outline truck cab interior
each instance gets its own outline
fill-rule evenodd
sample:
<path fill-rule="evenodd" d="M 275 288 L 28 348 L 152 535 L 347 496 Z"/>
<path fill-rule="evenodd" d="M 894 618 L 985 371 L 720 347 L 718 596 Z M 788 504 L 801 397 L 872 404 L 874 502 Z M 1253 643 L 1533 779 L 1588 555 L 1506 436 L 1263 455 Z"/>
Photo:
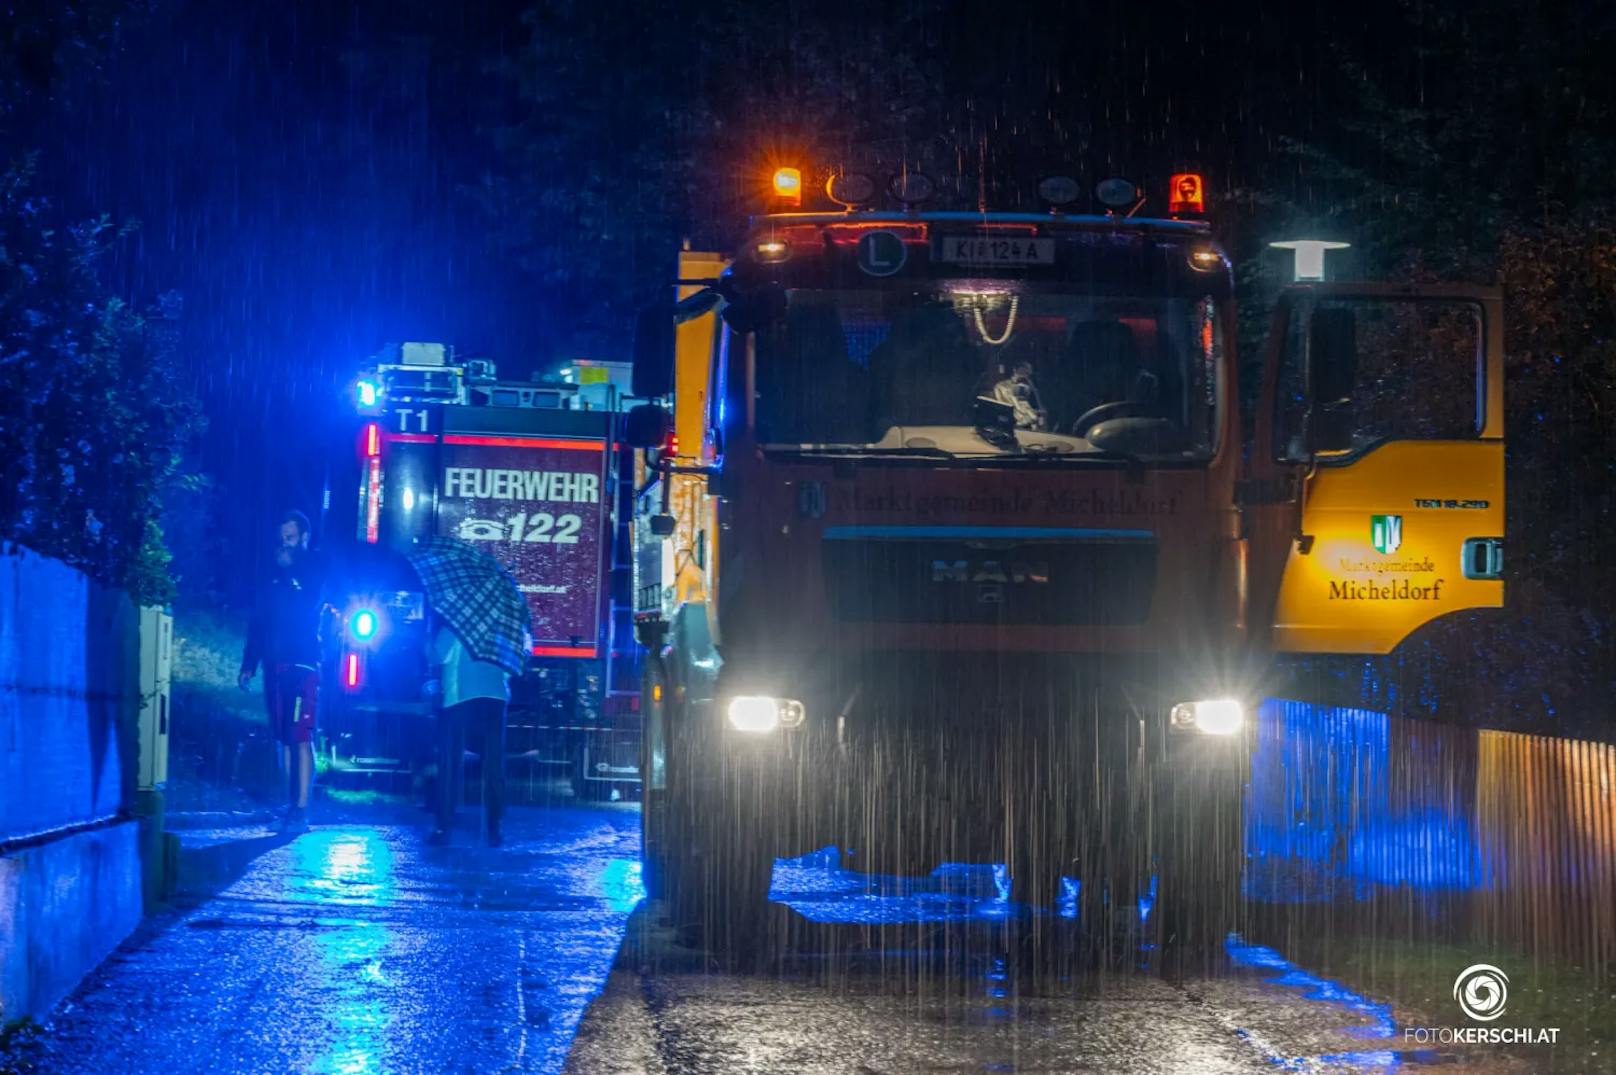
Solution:
<path fill-rule="evenodd" d="M 1144 298 L 1105 299 L 1046 292 L 951 290 L 792 291 L 783 318 L 760 334 L 756 379 L 757 437 L 762 444 L 864 446 L 882 444 L 894 429 L 973 428 L 978 398 L 1021 399 L 1017 427 L 1069 439 L 1067 450 L 1083 450 L 1083 439 L 1103 423 L 1114 438 L 1120 422 L 1147 423 L 1152 431 L 1170 430 L 1175 446 L 1210 445 L 1213 348 L 1201 303 Z M 1206 349 L 1193 345 L 1208 337 Z"/>

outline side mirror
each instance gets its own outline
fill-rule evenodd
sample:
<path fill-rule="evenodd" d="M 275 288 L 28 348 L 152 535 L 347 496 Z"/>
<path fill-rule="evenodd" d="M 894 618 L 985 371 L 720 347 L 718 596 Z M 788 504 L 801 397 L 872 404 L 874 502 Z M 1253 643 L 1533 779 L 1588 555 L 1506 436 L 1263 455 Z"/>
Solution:
<path fill-rule="evenodd" d="M 675 309 L 670 305 L 654 305 L 641 310 L 637 318 L 633 344 L 632 391 L 637 396 L 648 398 L 667 396 L 673 391 L 675 367 Z"/>
<path fill-rule="evenodd" d="M 1344 308 L 1323 308 L 1314 311 L 1309 325 L 1306 376 L 1309 405 L 1306 445 L 1309 452 L 1331 452 L 1350 450 L 1355 426 L 1354 390 L 1357 379 L 1356 319 L 1353 310 Z"/>
<path fill-rule="evenodd" d="M 631 408 L 624 417 L 623 430 L 623 441 L 633 448 L 646 449 L 659 448 L 665 443 L 671 426 L 671 416 L 667 410 L 657 404 L 643 404 Z"/>

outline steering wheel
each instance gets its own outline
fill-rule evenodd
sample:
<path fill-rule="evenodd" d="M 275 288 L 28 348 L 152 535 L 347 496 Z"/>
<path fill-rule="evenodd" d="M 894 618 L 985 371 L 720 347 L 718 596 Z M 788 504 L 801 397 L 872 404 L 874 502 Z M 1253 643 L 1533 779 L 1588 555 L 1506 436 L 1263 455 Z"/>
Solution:
<path fill-rule="evenodd" d="M 1141 401 L 1115 401 L 1098 405 L 1083 413 L 1072 425 L 1072 436 L 1083 437 L 1095 425 L 1108 420 L 1127 417 L 1144 417 L 1148 415 L 1149 405 Z"/>

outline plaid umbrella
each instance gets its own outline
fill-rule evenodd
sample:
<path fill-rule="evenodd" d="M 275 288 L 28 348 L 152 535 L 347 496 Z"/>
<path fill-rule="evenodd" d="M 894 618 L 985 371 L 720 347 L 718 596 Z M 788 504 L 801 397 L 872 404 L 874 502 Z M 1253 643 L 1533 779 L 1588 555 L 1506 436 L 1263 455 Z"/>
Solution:
<path fill-rule="evenodd" d="M 528 640 L 532 635 L 530 608 L 511 575 L 491 555 L 464 542 L 446 537 L 430 537 L 419 540 L 407 555 L 420 578 L 432 606 L 475 658 L 497 664 L 513 675 L 520 676 L 525 670 Z"/>

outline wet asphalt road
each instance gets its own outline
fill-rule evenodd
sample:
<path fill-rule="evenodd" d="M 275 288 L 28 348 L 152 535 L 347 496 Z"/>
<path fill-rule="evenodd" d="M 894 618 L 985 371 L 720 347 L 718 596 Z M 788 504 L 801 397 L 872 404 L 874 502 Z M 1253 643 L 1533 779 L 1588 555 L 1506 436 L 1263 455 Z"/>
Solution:
<path fill-rule="evenodd" d="M 811 950 L 770 975 L 748 976 L 716 972 L 700 952 L 678 948 L 641 896 L 637 869 L 638 817 L 632 806 L 561 806 L 515 810 L 503 849 L 423 846 L 418 815 L 351 810 L 288 842 L 254 826 L 185 830 L 186 878 L 176 908 L 149 921 L 55 1013 L 35 1043 L 11 1061 L 25 1070 L 56 1072 L 542 1072 L 704 1075 L 708 1073 L 1157 1072 L 1381 1071 L 1433 1062 L 1442 1073 L 1531 1070 L 1499 1058 L 1403 1052 L 1399 1012 L 1285 963 L 1279 952 L 1234 945 L 1227 968 L 1182 982 L 1118 971 L 1088 975 L 1051 996 L 1026 993 L 1001 955 L 1014 910 L 997 897 L 990 870 L 959 870 L 913 881 L 871 882 L 823 860 L 807 860 L 776 870 L 777 913 L 831 923 L 837 947 L 854 951 L 828 971 Z M 888 922 L 884 948 L 861 947 L 872 922 Z"/>

